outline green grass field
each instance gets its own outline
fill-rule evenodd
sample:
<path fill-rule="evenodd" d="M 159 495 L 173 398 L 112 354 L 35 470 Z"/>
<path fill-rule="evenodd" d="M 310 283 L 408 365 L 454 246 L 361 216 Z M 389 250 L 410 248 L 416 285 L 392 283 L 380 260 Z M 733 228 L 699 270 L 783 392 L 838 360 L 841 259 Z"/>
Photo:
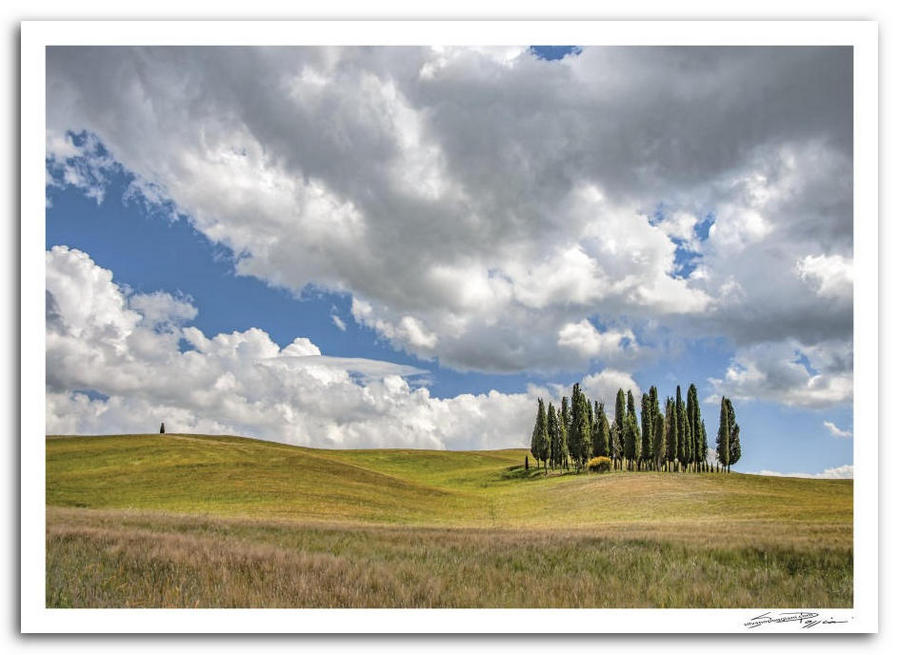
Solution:
<path fill-rule="evenodd" d="M 157 435 L 47 438 L 47 605 L 59 607 L 852 607 L 852 481 L 778 478 L 745 475 L 632 473 L 546 475 L 522 467 L 526 450 L 458 452 L 410 450 L 325 450 L 301 448 L 237 437 Z"/>

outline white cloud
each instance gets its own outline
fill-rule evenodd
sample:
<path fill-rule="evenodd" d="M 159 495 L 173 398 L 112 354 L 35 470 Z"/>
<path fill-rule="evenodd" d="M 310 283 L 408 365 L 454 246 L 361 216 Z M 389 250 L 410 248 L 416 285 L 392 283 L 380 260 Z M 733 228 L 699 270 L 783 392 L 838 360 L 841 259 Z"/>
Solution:
<path fill-rule="evenodd" d="M 282 349 L 260 328 L 208 337 L 195 327 L 179 325 L 197 310 L 162 292 L 129 297 L 113 280 L 111 272 L 96 265 L 86 253 L 58 245 L 46 253 L 48 312 L 47 339 L 47 433 L 122 433 L 152 431 L 163 420 L 171 431 L 243 434 L 296 444 L 338 447 L 373 447 L 480 448 L 518 446 L 527 442 L 537 395 L 550 395 L 546 389 L 531 388 L 524 394 L 485 393 L 444 399 L 431 397 L 428 388 L 410 386 L 408 379 L 418 380 L 425 372 L 418 368 L 377 360 L 325 356 L 310 339 L 299 337 Z M 83 390 L 95 391 L 109 398 L 92 400 Z M 192 347 L 183 353 L 177 345 L 181 337 Z"/>
<path fill-rule="evenodd" d="M 636 342 L 634 333 L 629 329 L 619 330 L 612 329 L 600 332 L 589 320 L 585 319 L 577 323 L 568 323 L 561 328 L 558 334 L 558 345 L 564 348 L 573 349 L 583 356 L 588 358 L 617 359 L 624 354 L 636 354 L 639 348 Z"/>
<path fill-rule="evenodd" d="M 636 403 L 640 403 L 641 389 L 629 374 L 621 371 L 608 369 L 603 371 L 584 377 L 581 383 L 584 392 L 590 399 L 604 402 L 607 413 L 613 413 L 617 391 L 621 388 L 624 392 L 632 391 Z"/>
<path fill-rule="evenodd" d="M 853 479 L 853 465 L 849 464 L 836 467 L 830 468 L 818 473 L 809 473 L 801 472 L 785 473 L 768 470 L 764 470 L 753 472 L 750 474 L 770 476 L 821 479 Z"/>
<path fill-rule="evenodd" d="M 540 61 L 522 48 L 50 48 L 47 59 L 48 154 L 53 183 L 74 185 L 98 200 L 104 196 L 106 173 L 119 164 L 136 176 L 134 186 L 151 200 L 172 202 L 206 237 L 239 253 L 236 271 L 299 292 L 308 284 L 352 296 L 353 318 L 401 349 L 458 369 L 483 371 L 580 370 L 611 346 L 602 337 L 572 338 L 587 320 L 639 332 L 646 357 L 688 337 L 723 337 L 741 346 L 736 360 L 758 344 L 798 342 L 811 349 L 851 342 L 852 173 L 851 57 L 841 48 L 590 48 L 557 62 Z M 789 404 L 823 406 L 846 401 L 849 369 L 790 386 Z M 783 399 L 736 373 L 733 382 L 744 394 Z M 694 253 L 697 270 L 685 278 L 677 275 L 679 250 Z M 699 216 L 716 217 L 706 241 L 694 233 Z M 671 210 L 654 226 L 647 218 L 662 202 Z M 87 145 L 77 147 L 66 131 L 87 132 Z M 667 331 L 665 339 L 653 339 L 652 326 Z"/>
<path fill-rule="evenodd" d="M 178 324 L 195 319 L 198 310 L 191 304 L 191 298 L 176 298 L 169 294 L 157 291 L 153 293 L 132 295 L 128 301 L 129 306 L 139 312 L 145 321 L 152 326 L 168 324 Z"/>
<path fill-rule="evenodd" d="M 723 378 L 709 378 L 716 395 L 725 395 L 737 400 L 764 400 L 795 406 L 814 408 L 822 408 L 851 402 L 853 391 L 852 352 L 844 342 L 826 343 L 811 347 L 790 341 L 778 343 L 769 343 L 738 349 Z M 805 357 L 809 364 L 803 362 Z"/>
<path fill-rule="evenodd" d="M 344 321 L 337 314 L 332 314 L 331 317 L 333 323 L 341 332 L 346 331 L 347 327 Z"/>
<path fill-rule="evenodd" d="M 802 280 L 811 284 L 815 287 L 817 295 L 826 298 L 848 300 L 852 298 L 853 287 L 852 260 L 840 255 L 827 256 L 823 255 L 814 256 L 809 255 L 797 261 L 796 266 L 797 273 Z"/>
<path fill-rule="evenodd" d="M 842 430 L 832 422 L 827 420 L 823 422 L 824 427 L 829 431 L 831 435 L 840 438 L 851 438 L 853 433 L 849 430 Z"/>

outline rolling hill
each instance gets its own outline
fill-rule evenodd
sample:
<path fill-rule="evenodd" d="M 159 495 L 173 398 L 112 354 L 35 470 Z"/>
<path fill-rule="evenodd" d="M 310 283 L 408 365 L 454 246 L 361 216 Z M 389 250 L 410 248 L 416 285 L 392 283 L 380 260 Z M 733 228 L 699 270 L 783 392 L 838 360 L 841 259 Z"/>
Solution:
<path fill-rule="evenodd" d="M 523 468 L 525 449 L 465 452 L 412 450 L 330 450 L 303 448 L 239 437 L 167 434 L 47 438 L 48 604 L 54 606 L 706 606 L 840 606 L 852 603 L 852 481 L 777 478 L 736 474 L 611 473 L 600 475 L 549 474 Z M 532 574 L 550 572 L 539 585 Z"/>

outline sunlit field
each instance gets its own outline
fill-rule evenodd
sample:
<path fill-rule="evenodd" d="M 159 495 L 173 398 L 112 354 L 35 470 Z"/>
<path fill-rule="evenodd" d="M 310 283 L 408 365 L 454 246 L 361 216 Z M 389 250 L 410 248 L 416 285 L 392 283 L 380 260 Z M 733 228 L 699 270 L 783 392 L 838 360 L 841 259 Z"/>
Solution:
<path fill-rule="evenodd" d="M 47 606 L 62 607 L 852 607 L 852 481 L 778 478 L 736 474 L 681 474 L 621 472 L 574 475 L 523 469 L 525 450 L 461 452 L 409 450 L 342 451 L 300 448 L 243 438 L 158 434 L 102 437 L 47 437 Z"/>

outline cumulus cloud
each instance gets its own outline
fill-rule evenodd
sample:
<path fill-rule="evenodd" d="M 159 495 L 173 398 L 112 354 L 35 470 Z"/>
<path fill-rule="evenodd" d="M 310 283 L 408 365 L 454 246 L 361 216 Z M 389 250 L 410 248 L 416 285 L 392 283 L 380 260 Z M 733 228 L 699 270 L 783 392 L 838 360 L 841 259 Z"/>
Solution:
<path fill-rule="evenodd" d="M 639 349 L 636 342 L 634 333 L 630 329 L 620 330 L 611 329 L 600 332 L 589 320 L 585 319 L 577 323 L 568 323 L 559 330 L 557 343 L 560 347 L 573 349 L 583 356 L 591 358 L 601 358 L 607 361 L 611 359 L 618 359 L 622 356 L 636 353 Z"/>
<path fill-rule="evenodd" d="M 853 289 L 852 262 L 849 258 L 838 255 L 829 256 L 821 255 L 815 256 L 809 255 L 796 262 L 796 270 L 801 279 L 812 284 L 815 288 L 817 295 L 827 298 L 847 300 L 851 298 Z"/>
<path fill-rule="evenodd" d="M 824 427 L 828 430 L 831 435 L 840 438 L 852 438 L 852 431 L 848 430 L 842 430 L 832 422 L 827 420 L 823 422 Z"/>
<path fill-rule="evenodd" d="M 798 407 L 821 408 L 852 402 L 853 389 L 852 360 L 852 346 L 843 342 L 827 342 L 810 348 L 796 342 L 766 343 L 739 349 L 732 360 L 723 378 L 710 378 L 709 382 L 717 395 L 726 395 L 738 400 L 765 400 Z"/>
<path fill-rule="evenodd" d="M 753 472 L 750 474 L 760 475 L 782 477 L 808 478 L 815 479 L 853 479 L 853 465 L 848 464 L 836 467 L 830 468 L 818 473 L 809 473 L 801 472 L 785 473 L 768 470 L 764 470 Z"/>
<path fill-rule="evenodd" d="M 147 432 L 164 420 L 171 432 L 234 433 L 302 445 L 337 447 L 407 447 L 473 449 L 518 446 L 528 443 L 537 397 L 559 400 L 561 389 L 530 386 L 522 393 L 463 394 L 452 398 L 431 397 L 422 369 L 385 361 L 327 356 L 310 339 L 300 336 L 282 348 L 264 331 L 257 328 L 208 336 L 195 326 L 185 325 L 198 311 L 184 300 L 165 293 L 131 294 L 114 282 L 112 272 L 97 265 L 86 252 L 57 245 L 46 253 L 47 292 L 47 433 L 71 434 Z M 636 386 L 628 374 L 607 370 L 584 379 L 585 388 L 597 394 L 614 394 L 613 385 Z"/>
<path fill-rule="evenodd" d="M 648 332 L 663 319 L 675 336 L 724 336 L 744 347 L 794 340 L 809 348 L 851 339 L 851 284 L 844 272 L 852 252 L 852 176 L 851 59 L 849 48 L 587 48 L 560 61 L 542 61 L 520 48 L 303 48 L 49 48 L 47 59 L 48 156 L 55 183 L 75 185 L 99 201 L 110 161 L 135 175 L 135 187 L 151 200 L 171 202 L 208 238 L 236 252 L 236 271 L 298 292 L 309 284 L 352 295 L 354 319 L 406 351 L 463 370 L 510 371 L 584 368 L 591 359 L 612 357 L 614 335 L 591 334 L 584 321 Z M 844 399 L 843 378 L 827 375 L 806 390 L 822 403 Z M 694 274 L 679 275 L 679 251 L 696 256 Z M 699 216 L 716 219 L 705 240 L 696 231 Z M 671 208 L 663 221 L 650 220 L 660 202 Z M 85 134 L 81 147 L 69 133 Z M 753 381 L 734 382 L 749 392 Z"/>
<path fill-rule="evenodd" d="M 583 390 L 589 398 L 605 402 L 607 414 L 611 414 L 614 410 L 614 403 L 618 390 L 621 389 L 626 392 L 631 391 L 637 403 L 641 398 L 641 389 L 629 374 L 621 371 L 607 369 L 597 373 L 586 376 L 581 383 Z"/>

